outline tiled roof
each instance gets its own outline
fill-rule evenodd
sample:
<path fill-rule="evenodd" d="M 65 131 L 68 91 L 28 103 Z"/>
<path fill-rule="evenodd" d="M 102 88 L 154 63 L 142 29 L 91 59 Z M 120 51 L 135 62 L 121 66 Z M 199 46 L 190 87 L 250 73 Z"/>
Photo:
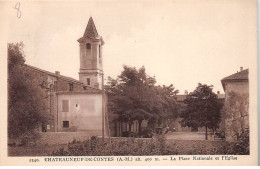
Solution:
<path fill-rule="evenodd" d="M 85 87 L 97 90 L 101 90 L 100 89 L 94 88 L 86 85 L 78 80 L 74 79 L 70 77 L 65 76 L 56 74 L 45 70 L 40 69 L 36 67 L 26 64 L 24 64 L 26 67 L 36 70 L 36 71 L 44 73 L 49 75 L 52 76 L 59 78 L 60 78 L 69 82 L 75 83 L 85 86 Z"/>
<path fill-rule="evenodd" d="M 27 64 L 25 64 L 23 65 L 27 67 L 35 70 L 49 75 L 57 77 L 58 76 L 54 73 L 41 69 Z"/>
<path fill-rule="evenodd" d="M 221 81 L 225 81 L 240 80 L 248 80 L 248 75 L 249 71 L 250 70 L 247 69 L 243 70 L 234 74 L 231 75 L 222 79 Z"/>
<path fill-rule="evenodd" d="M 176 95 L 175 97 L 177 102 L 182 102 L 186 99 L 187 95 Z M 220 99 L 224 99 L 225 98 L 225 94 L 217 94 L 219 100 Z"/>
<path fill-rule="evenodd" d="M 94 38 L 100 37 L 99 36 L 97 31 L 92 17 L 90 17 L 88 23 L 88 24 L 83 37 Z"/>
<path fill-rule="evenodd" d="M 249 69 L 246 69 L 241 71 L 226 77 L 221 80 L 222 85 L 224 90 L 225 90 L 225 86 L 226 82 L 239 82 L 237 81 L 242 82 L 240 81 L 244 82 L 249 80 L 248 79 Z"/>

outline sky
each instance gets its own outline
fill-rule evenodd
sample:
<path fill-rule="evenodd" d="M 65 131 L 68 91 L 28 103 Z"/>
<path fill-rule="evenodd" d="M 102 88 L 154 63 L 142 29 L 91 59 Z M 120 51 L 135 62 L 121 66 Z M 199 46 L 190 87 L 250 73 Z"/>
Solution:
<path fill-rule="evenodd" d="M 214 85 L 214 92 L 219 91 L 223 94 L 221 79 L 239 71 L 240 67 L 249 68 L 256 61 L 256 2 L 249 0 L 166 0 L 156 1 L 134 0 L 120 1 L 116 0 L 100 1 L 88 1 L 58 1 L 52 2 L 48 1 L 34 2 L 24 1 L 20 2 L 21 17 L 17 19 L 17 10 L 13 8 L 17 2 L 1 2 L 0 9 L 6 14 L 1 16 L 6 21 L 4 25 L 8 42 L 18 42 L 22 41 L 25 45 L 24 51 L 26 56 L 26 63 L 51 72 L 58 71 L 63 75 L 78 79 L 79 65 L 79 45 L 77 41 L 84 33 L 89 17 L 93 17 L 98 33 L 102 36 L 105 42 L 103 49 L 103 67 L 105 76 L 117 77 L 123 69 L 123 65 L 138 67 L 145 66 L 148 75 L 155 76 L 158 85 L 172 85 L 183 94 L 184 90 L 193 91 L 199 83 Z"/>

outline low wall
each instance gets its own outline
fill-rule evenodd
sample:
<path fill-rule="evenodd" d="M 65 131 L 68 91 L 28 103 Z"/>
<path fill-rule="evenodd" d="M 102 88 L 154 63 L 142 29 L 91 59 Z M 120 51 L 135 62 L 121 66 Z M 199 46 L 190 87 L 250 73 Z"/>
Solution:
<path fill-rule="evenodd" d="M 231 143 L 224 141 L 202 140 L 178 140 L 166 139 L 166 143 L 167 149 L 179 155 L 185 155 L 190 154 L 188 155 L 198 154 L 202 155 L 213 154 L 225 154 L 227 149 L 227 148 Z M 41 137 L 37 140 L 36 144 L 39 145 L 55 145 L 66 144 L 73 141 L 75 139 L 80 141 L 87 140 L 92 136 L 101 136 L 101 132 L 102 131 L 89 131 L 87 132 L 52 132 L 40 133 Z M 127 140 L 132 138 L 122 137 L 113 137 L 110 139 L 114 142 L 126 140 Z M 141 140 L 147 142 L 152 141 L 152 139 L 148 138 L 137 138 L 137 140 Z M 99 132 L 100 134 L 96 134 Z"/>
<path fill-rule="evenodd" d="M 40 133 L 40 137 L 37 141 L 36 144 L 39 145 L 49 145 L 62 144 L 66 144 L 73 141 L 75 139 L 80 141 L 87 140 L 92 136 L 100 136 L 102 135 L 102 131 L 88 131 L 84 132 L 44 132 Z"/>
<path fill-rule="evenodd" d="M 180 155 L 193 155 L 198 154 L 202 155 L 215 154 L 225 154 L 227 149 L 228 145 L 233 143 L 231 143 L 224 141 L 203 140 L 202 140 L 166 140 L 166 144 L 172 149 Z"/>

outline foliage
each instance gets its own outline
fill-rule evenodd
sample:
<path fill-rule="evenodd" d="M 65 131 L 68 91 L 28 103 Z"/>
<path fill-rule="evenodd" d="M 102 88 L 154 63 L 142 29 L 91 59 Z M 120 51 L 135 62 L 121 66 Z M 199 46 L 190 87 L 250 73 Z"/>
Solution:
<path fill-rule="evenodd" d="M 67 145 L 63 145 L 27 146 L 26 147 L 20 146 L 8 146 L 8 152 L 9 156 L 62 156 L 71 155 L 69 156 L 78 155 L 76 156 L 82 155 L 86 156 L 91 155 L 96 155 L 100 156 L 108 154 L 117 155 L 115 154 L 124 155 L 136 155 L 134 154 L 143 155 L 233 155 L 237 154 L 244 155 L 249 154 L 249 151 L 240 151 L 244 149 L 237 148 L 243 146 L 242 141 L 240 145 L 238 144 L 239 142 L 213 141 L 199 140 L 167 140 L 160 145 L 159 140 L 163 141 L 163 137 L 160 136 L 153 139 L 146 139 L 140 138 L 136 139 L 130 138 L 113 138 L 111 142 L 106 141 L 106 143 L 102 144 L 101 139 L 94 137 L 95 140 L 91 140 L 85 141 L 79 141 L 75 140 L 70 143 L 70 147 Z M 93 148 L 89 152 L 84 149 L 90 149 L 89 144 L 90 146 L 92 141 Z M 160 148 L 163 144 L 164 148 Z M 139 148 L 138 150 L 139 145 L 143 145 Z M 104 147 L 108 147 L 107 148 L 103 150 Z M 121 145 L 122 149 L 119 149 Z M 126 144 L 126 146 L 123 145 Z"/>
<path fill-rule="evenodd" d="M 146 74 L 144 66 L 138 70 L 134 67 L 123 66 L 124 69 L 117 79 L 113 79 L 109 77 L 107 86 L 106 90 L 108 97 L 108 109 L 110 113 L 114 113 L 118 115 L 121 121 L 129 122 L 129 131 L 131 128 L 131 126 L 134 120 L 139 120 L 139 134 L 141 131 L 141 122 L 144 120 L 149 120 L 152 125 L 157 119 L 161 120 L 169 118 L 176 118 L 178 115 L 178 107 L 174 97 L 178 92 L 172 85 L 163 87 L 155 85 L 156 81 L 155 77 L 151 77 Z"/>
<path fill-rule="evenodd" d="M 249 130 L 245 130 L 240 136 L 237 142 L 235 142 L 228 147 L 227 150 L 227 154 L 240 155 L 248 155 L 250 151 L 249 140 Z"/>
<path fill-rule="evenodd" d="M 242 139 L 241 142 L 212 141 L 198 140 L 168 140 L 162 135 L 157 135 L 156 137 L 151 139 L 129 138 L 120 138 L 112 139 L 110 143 L 107 139 L 103 144 L 101 139 L 94 137 L 86 141 L 74 141 L 68 144 L 67 148 L 63 147 L 57 150 L 52 152 L 49 156 L 131 156 L 137 156 L 160 155 L 242 155 L 249 154 L 249 150 L 248 145 L 243 145 Z"/>
<path fill-rule="evenodd" d="M 145 138 L 152 138 L 153 134 L 153 130 L 149 128 L 147 128 L 143 130 L 139 133 L 140 135 L 140 137 Z"/>
<path fill-rule="evenodd" d="M 111 144 L 107 141 L 103 143 L 102 143 L 101 139 L 96 138 L 98 137 L 93 137 L 89 140 L 85 141 L 75 141 L 71 143 L 68 144 L 68 149 L 64 151 L 64 148 L 59 149 L 58 151 L 52 152 L 51 156 L 52 155 L 57 156 L 109 156 L 114 155 L 112 156 L 134 155 L 132 156 L 139 155 L 158 155 L 175 154 L 175 153 L 169 150 L 167 150 L 167 145 L 166 147 L 165 138 L 160 137 L 153 139 L 146 140 L 140 139 L 129 138 L 125 139 L 118 139 L 112 140 Z"/>
<path fill-rule="evenodd" d="M 183 111 L 181 115 L 182 119 L 180 123 L 181 123 L 181 125 L 185 127 L 186 126 L 195 128 L 202 127 L 206 127 L 206 140 L 207 138 L 207 129 L 214 129 L 218 128 L 219 123 L 221 119 L 221 115 L 220 113 L 222 106 L 222 104 L 218 99 L 217 95 L 212 92 L 213 85 L 209 86 L 204 84 L 199 83 L 195 90 L 187 95 L 187 97 L 184 101 L 184 102 L 187 106 L 187 108 Z"/>
<path fill-rule="evenodd" d="M 248 119 L 249 121 L 248 113 L 248 109 L 249 103 L 248 94 L 241 94 L 231 91 L 228 95 L 225 104 L 224 109 L 226 116 L 226 131 L 227 135 L 233 137 L 233 140 L 239 140 L 239 139 L 246 131 L 249 127 Z"/>
<path fill-rule="evenodd" d="M 47 107 L 47 95 L 43 87 L 45 85 L 40 76 L 31 71 L 28 71 L 24 63 L 25 61 L 23 50 L 23 43 L 19 43 L 15 44 L 8 44 L 8 138 L 19 138 L 24 136 L 24 140 L 28 140 L 30 138 L 34 138 L 32 135 L 39 126 L 46 121 Z"/>

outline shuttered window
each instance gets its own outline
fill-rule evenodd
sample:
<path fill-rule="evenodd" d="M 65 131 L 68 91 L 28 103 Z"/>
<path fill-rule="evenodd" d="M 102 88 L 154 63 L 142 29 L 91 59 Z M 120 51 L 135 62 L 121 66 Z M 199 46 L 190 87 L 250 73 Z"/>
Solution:
<path fill-rule="evenodd" d="M 68 112 L 69 110 L 69 101 L 67 100 L 62 100 L 62 112 Z"/>

